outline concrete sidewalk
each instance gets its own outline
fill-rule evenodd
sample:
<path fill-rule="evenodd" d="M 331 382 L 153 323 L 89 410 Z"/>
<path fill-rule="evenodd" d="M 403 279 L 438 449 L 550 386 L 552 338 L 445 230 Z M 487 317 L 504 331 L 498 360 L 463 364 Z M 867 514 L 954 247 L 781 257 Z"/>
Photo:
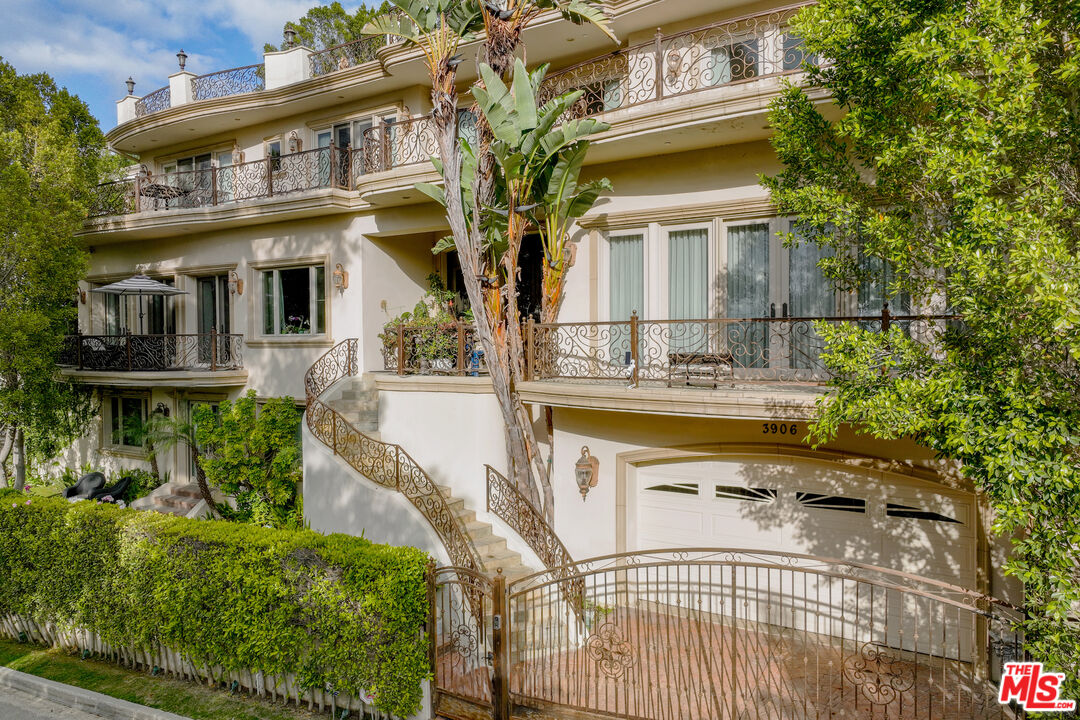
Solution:
<path fill-rule="evenodd" d="M 185 717 L 118 699 L 98 693 L 5 668 L 0 666 L 0 710 L 5 710 L 4 719 L 8 717 L 5 706 L 15 707 L 27 720 L 42 718 L 53 718 L 57 720 L 95 720 L 100 717 L 109 720 L 190 720 Z M 19 703 L 23 698 L 30 698 L 26 703 Z M 72 712 L 64 712 L 66 707 Z"/>

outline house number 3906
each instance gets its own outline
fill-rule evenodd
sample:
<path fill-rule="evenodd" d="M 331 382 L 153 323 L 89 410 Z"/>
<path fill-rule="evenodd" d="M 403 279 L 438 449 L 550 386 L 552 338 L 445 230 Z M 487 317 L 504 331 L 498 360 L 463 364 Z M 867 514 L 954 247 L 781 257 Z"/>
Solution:
<path fill-rule="evenodd" d="M 796 423 L 774 423 L 763 423 L 763 434 L 768 434 L 797 435 L 798 427 Z"/>

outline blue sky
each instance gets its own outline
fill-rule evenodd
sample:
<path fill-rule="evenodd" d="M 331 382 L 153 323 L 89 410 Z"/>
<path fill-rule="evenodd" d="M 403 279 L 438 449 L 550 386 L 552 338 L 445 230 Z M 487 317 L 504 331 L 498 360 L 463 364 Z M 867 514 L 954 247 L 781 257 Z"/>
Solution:
<path fill-rule="evenodd" d="M 95 0 L 0 0 L 0 17 L 4 26 L 0 41 L 0 55 L 21 73 L 45 71 L 86 101 L 106 132 L 116 125 L 115 102 L 126 93 L 124 82 L 130 74 L 136 81 L 136 95 L 143 95 L 167 84 L 167 76 L 178 70 L 176 54 L 182 47 L 188 55 L 187 69 L 198 74 L 260 62 L 264 42 L 280 42 L 283 23 L 301 16 L 319 0 Z M 343 2 L 346 8 L 354 9 L 360 2 Z"/>

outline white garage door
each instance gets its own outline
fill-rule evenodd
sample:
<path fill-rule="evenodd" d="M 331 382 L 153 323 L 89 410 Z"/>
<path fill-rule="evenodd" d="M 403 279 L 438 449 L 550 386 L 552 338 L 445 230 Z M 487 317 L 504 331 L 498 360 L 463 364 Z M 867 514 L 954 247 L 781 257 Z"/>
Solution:
<path fill-rule="evenodd" d="M 973 497 L 937 486 L 883 473 L 850 471 L 836 465 L 773 457 L 739 457 L 638 467 L 635 532 L 638 550 L 683 547 L 756 549 L 798 553 L 881 566 L 972 588 L 975 582 L 976 548 Z M 778 569 L 731 568 L 708 578 L 738 601 L 725 610 L 745 620 L 952 657 L 969 657 L 972 651 L 970 618 L 929 601 L 880 587 Z M 935 632 L 918 631 L 918 623 L 926 624 L 929 615 L 935 618 Z M 696 603 L 691 582 L 679 604 Z M 709 601 L 712 613 L 725 613 L 720 603 Z"/>
<path fill-rule="evenodd" d="M 850 471 L 836 465 L 774 456 L 742 457 L 638 467 L 637 475 L 636 542 L 639 550 L 669 547 L 731 547 L 795 552 L 877 565 L 974 588 L 976 563 L 975 516 L 972 496 L 888 473 Z"/>

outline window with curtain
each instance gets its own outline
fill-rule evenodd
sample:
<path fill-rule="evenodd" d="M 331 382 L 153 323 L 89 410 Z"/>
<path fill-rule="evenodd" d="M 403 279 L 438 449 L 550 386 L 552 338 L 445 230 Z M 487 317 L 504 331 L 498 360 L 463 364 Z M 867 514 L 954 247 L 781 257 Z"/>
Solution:
<path fill-rule="evenodd" d="M 858 316 L 880 316 L 884 302 L 888 301 L 891 314 L 910 314 L 911 307 L 910 296 L 905 292 L 891 298 L 888 294 L 896 276 L 895 267 L 880 258 L 860 254 L 859 259 L 860 269 L 868 273 L 868 277 L 860 284 L 857 295 Z"/>
<path fill-rule="evenodd" d="M 770 231 L 768 222 L 729 227 L 727 233 L 727 257 L 726 278 L 727 300 L 726 316 L 730 318 L 747 319 L 743 322 L 727 325 L 728 351 L 733 355 L 737 367 L 765 367 L 769 360 L 768 322 L 751 319 L 769 317 L 769 257 Z"/>
<path fill-rule="evenodd" d="M 668 295 L 670 320 L 698 320 L 707 318 L 709 314 L 708 249 L 709 233 L 707 227 L 683 230 L 673 230 L 668 233 Z M 708 342 L 709 333 L 703 332 L 700 324 L 686 323 L 671 323 L 669 347 L 671 352 L 686 352 L 703 353 L 709 351 Z"/>
<path fill-rule="evenodd" d="M 644 237 L 641 233 L 611 237 L 609 241 L 610 257 L 609 288 L 609 319 L 614 322 L 628 321 L 632 313 L 637 312 L 640 316 L 644 311 Z M 629 364 L 631 351 L 629 329 L 626 325 L 612 326 L 610 350 L 612 360 L 624 364 Z"/>
<path fill-rule="evenodd" d="M 758 65 L 760 57 L 758 38 L 751 38 L 743 41 L 728 43 L 712 49 L 708 59 L 709 64 L 706 75 L 709 84 L 715 86 L 741 80 L 751 79 L 758 76 Z"/>
<path fill-rule="evenodd" d="M 320 265 L 269 270 L 262 272 L 263 320 L 263 331 L 264 335 L 325 334 L 326 301 L 325 296 L 325 268 Z"/>

